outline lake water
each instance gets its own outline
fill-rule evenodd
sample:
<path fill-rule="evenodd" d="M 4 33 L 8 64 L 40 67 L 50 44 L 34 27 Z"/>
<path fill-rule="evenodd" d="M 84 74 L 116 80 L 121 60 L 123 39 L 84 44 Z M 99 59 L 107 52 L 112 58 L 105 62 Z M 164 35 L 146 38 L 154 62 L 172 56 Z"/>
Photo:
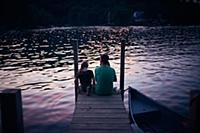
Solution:
<path fill-rule="evenodd" d="M 93 70 L 99 65 L 99 54 L 107 52 L 110 56 L 110 63 L 116 70 L 118 81 L 114 86 L 119 87 L 120 49 L 120 43 L 122 39 L 127 39 L 125 66 L 125 89 L 130 85 L 164 105 L 183 115 L 188 116 L 188 103 L 190 90 L 196 89 L 200 89 L 200 26 L 190 26 L 184 27 L 166 26 L 164 27 L 66 27 L 24 31 L 11 31 L 0 36 L 0 87 L 9 88 L 20 88 L 22 91 L 25 131 L 27 133 L 64 133 L 68 130 L 74 109 L 73 64 L 73 54 L 72 45 L 70 39 L 75 38 L 79 38 L 79 63 L 84 60 L 88 60 L 90 64 L 90 69 Z M 125 105 L 127 108 L 127 91 L 125 97 Z"/>

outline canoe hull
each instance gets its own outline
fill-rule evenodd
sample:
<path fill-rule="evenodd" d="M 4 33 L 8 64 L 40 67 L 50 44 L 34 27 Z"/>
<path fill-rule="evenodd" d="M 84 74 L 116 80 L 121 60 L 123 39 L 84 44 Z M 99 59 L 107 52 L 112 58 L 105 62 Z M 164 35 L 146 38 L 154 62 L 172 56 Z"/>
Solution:
<path fill-rule="evenodd" d="M 148 97 L 144 95 L 135 89 L 129 87 L 129 106 L 130 116 L 133 123 L 134 123 L 145 132 L 152 133 L 186 133 L 187 131 L 187 127 L 185 124 L 187 121 L 187 119 L 166 107 L 160 104 Z"/>

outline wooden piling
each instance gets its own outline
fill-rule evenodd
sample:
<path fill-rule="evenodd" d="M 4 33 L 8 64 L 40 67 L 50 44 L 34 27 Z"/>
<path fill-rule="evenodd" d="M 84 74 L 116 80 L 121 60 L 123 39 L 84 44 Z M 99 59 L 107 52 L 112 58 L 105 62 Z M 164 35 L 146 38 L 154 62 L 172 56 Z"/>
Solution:
<path fill-rule="evenodd" d="M 2 132 L 5 133 L 24 133 L 23 116 L 22 103 L 21 94 L 21 90 L 19 89 L 6 89 L 8 90 L 4 90 L 0 91 L 0 98 L 1 114 Z"/>
<path fill-rule="evenodd" d="M 200 91 L 198 90 L 194 90 L 190 92 L 190 108 L 189 106 L 190 113 L 190 117 L 191 121 L 190 125 L 191 129 L 191 131 L 190 129 L 191 133 L 200 133 Z"/>
<path fill-rule="evenodd" d="M 121 52 L 120 67 L 120 87 L 122 100 L 124 100 L 124 73 L 125 59 L 125 40 L 122 40 L 121 45 Z"/>
<path fill-rule="evenodd" d="M 78 69 L 78 40 L 77 39 L 73 39 L 72 42 L 74 54 L 74 77 L 76 78 L 77 77 Z M 78 96 L 78 80 L 75 80 L 75 102 L 77 102 Z"/>

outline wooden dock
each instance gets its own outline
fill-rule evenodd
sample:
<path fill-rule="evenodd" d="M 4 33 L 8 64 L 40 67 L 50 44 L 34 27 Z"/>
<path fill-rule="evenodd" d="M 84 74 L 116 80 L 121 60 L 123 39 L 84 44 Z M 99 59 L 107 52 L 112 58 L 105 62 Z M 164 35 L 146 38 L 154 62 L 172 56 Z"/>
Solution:
<path fill-rule="evenodd" d="M 131 128 L 129 123 L 128 114 L 125 109 L 124 105 L 121 99 L 120 95 L 106 96 L 99 96 L 93 95 L 91 96 L 79 95 L 72 121 L 70 127 L 70 133 L 132 133 Z"/>

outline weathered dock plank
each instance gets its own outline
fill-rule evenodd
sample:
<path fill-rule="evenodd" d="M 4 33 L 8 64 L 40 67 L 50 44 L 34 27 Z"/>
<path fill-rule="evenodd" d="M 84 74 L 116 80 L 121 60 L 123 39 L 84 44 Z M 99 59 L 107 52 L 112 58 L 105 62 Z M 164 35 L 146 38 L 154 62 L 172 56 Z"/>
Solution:
<path fill-rule="evenodd" d="M 72 121 L 70 127 L 70 133 L 123 133 L 132 133 L 130 125 L 129 126 L 128 114 L 125 110 L 125 108 L 120 96 L 121 95 L 105 96 L 99 96 L 93 95 L 91 96 L 79 95 Z"/>

